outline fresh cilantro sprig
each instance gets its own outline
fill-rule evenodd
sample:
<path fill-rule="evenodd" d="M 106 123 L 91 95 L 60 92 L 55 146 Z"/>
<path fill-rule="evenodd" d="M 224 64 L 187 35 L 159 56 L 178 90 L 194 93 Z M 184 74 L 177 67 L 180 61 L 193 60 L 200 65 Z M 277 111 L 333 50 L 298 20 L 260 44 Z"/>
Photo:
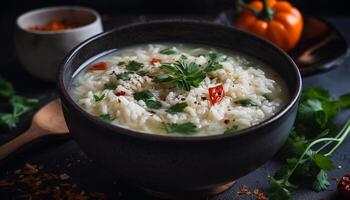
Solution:
<path fill-rule="evenodd" d="M 227 56 L 225 54 L 219 53 L 211 53 L 208 55 L 209 59 L 208 64 L 204 71 L 208 73 L 222 68 L 223 66 L 218 62 L 222 62 L 227 60 Z"/>
<path fill-rule="evenodd" d="M 191 86 L 196 87 L 200 86 L 199 85 L 206 76 L 206 73 L 202 70 L 200 70 L 197 64 L 193 62 L 189 63 L 181 59 L 177 61 L 175 62 L 177 63 L 165 63 L 160 66 L 160 67 L 165 73 L 157 76 L 155 77 L 154 82 L 159 83 L 170 82 L 172 87 L 182 89 L 190 92 Z"/>
<path fill-rule="evenodd" d="M 269 196 L 271 200 L 286 200 L 291 199 L 291 192 L 298 187 L 295 177 L 303 177 L 303 180 L 309 180 L 311 188 L 316 191 L 321 191 L 326 189 L 330 184 L 328 180 L 327 172 L 335 167 L 329 158 L 332 154 L 343 142 L 350 131 L 350 118 L 337 134 L 332 120 L 340 110 L 350 107 L 350 94 L 346 94 L 336 99 L 331 98 L 329 92 L 322 88 L 317 87 L 304 90 L 302 96 L 299 106 L 297 117 L 292 131 L 286 143 L 278 155 L 286 161 L 274 177 L 268 177 L 271 186 L 269 192 Z"/>
<path fill-rule="evenodd" d="M 143 100 L 148 108 L 153 109 L 160 109 L 162 106 L 161 102 L 153 100 L 150 99 L 155 96 L 148 90 L 143 90 L 145 91 L 138 92 L 134 94 L 134 96 L 135 100 L 140 101 L 138 100 Z"/>
<path fill-rule="evenodd" d="M 196 127 L 193 123 L 189 122 L 185 122 L 187 123 L 176 124 L 178 123 L 163 123 L 163 129 L 168 133 L 176 133 L 186 135 L 191 135 L 196 133 L 197 132 Z"/>
<path fill-rule="evenodd" d="M 21 96 L 15 94 L 15 91 L 13 85 L 9 82 L 3 79 L 0 79 L 0 97 L 3 98 L 8 99 L 8 101 L 12 109 L 12 112 L 8 113 L 0 113 L 0 126 L 2 126 L 10 128 L 14 128 L 18 122 L 20 117 L 21 116 L 25 113 L 35 108 L 38 104 L 38 100 L 36 99 L 28 98 Z"/>

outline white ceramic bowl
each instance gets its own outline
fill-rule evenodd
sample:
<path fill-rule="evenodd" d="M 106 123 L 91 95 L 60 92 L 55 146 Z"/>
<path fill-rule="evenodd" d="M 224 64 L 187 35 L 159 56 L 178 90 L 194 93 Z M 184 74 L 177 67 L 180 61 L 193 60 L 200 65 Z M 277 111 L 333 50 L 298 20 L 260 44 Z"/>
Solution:
<path fill-rule="evenodd" d="M 55 81 L 58 67 L 60 62 L 71 49 L 83 41 L 103 31 L 101 19 L 100 15 L 94 10 L 89 8 L 74 6 L 59 6 L 53 7 L 43 8 L 27 12 L 18 17 L 15 32 L 15 46 L 19 60 L 23 67 L 32 75 L 40 79 L 48 81 Z M 62 31 L 29 31 L 28 28 L 34 26 L 47 24 L 54 20 L 64 20 L 70 22 L 81 24 L 79 27 Z"/>

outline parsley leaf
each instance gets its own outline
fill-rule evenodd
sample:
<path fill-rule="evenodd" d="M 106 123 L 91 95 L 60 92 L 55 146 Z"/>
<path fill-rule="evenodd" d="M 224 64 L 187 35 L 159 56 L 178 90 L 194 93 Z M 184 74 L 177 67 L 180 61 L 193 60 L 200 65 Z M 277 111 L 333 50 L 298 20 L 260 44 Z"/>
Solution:
<path fill-rule="evenodd" d="M 147 107 L 151 109 L 159 109 L 163 106 L 162 105 L 159 101 L 156 101 L 148 99 L 146 100 L 144 100 L 146 104 Z"/>
<path fill-rule="evenodd" d="M 104 84 L 104 89 L 113 90 L 115 90 L 117 86 L 117 85 L 111 82 L 107 83 Z"/>
<path fill-rule="evenodd" d="M 102 96 L 95 95 L 93 96 L 95 101 L 98 102 L 103 100 L 105 96 L 105 94 L 100 95 Z"/>
<path fill-rule="evenodd" d="M 152 98 L 154 95 L 148 90 L 143 90 L 145 91 L 138 92 L 134 94 L 134 96 L 135 100 L 146 100 Z"/>
<path fill-rule="evenodd" d="M 131 61 L 126 65 L 126 69 L 130 70 L 131 71 L 136 71 L 143 67 L 143 64 L 133 60 Z"/>
<path fill-rule="evenodd" d="M 144 71 L 139 71 L 135 73 L 138 74 L 140 76 L 145 76 L 150 72 Z"/>
<path fill-rule="evenodd" d="M 271 187 L 270 188 L 268 192 L 270 199 L 277 200 L 290 200 L 291 198 L 291 192 L 289 191 L 296 189 L 297 187 L 286 180 L 283 179 L 277 180 L 274 178 L 270 176 L 268 176 L 268 179 Z"/>
<path fill-rule="evenodd" d="M 230 134 L 235 132 L 236 130 L 237 132 L 238 126 L 234 125 L 230 127 L 227 127 L 224 133 L 225 134 Z"/>
<path fill-rule="evenodd" d="M 117 79 L 118 80 L 122 80 L 127 81 L 125 80 L 130 80 L 130 76 L 128 76 L 132 74 L 135 72 L 122 72 L 124 73 L 120 73 L 115 75 Z"/>
<path fill-rule="evenodd" d="M 111 115 L 107 114 L 103 114 L 98 116 L 101 120 L 109 122 L 113 121 L 115 118 L 114 119 Z"/>
<path fill-rule="evenodd" d="M 324 171 L 326 170 L 320 170 L 312 184 L 313 189 L 317 192 L 319 192 L 327 189 L 330 184 L 328 180 L 328 176 L 326 172 Z"/>
<path fill-rule="evenodd" d="M 196 87 L 200 86 L 199 85 L 203 80 L 206 76 L 205 72 L 199 69 L 197 64 L 193 62 L 189 63 L 187 63 L 183 60 L 179 60 L 175 63 L 166 63 L 161 65 L 160 67 L 165 73 L 157 76 L 155 77 L 154 82 L 158 83 L 167 82 L 171 82 L 171 86 L 175 88 L 182 89 L 190 92 L 191 86 Z"/>
<path fill-rule="evenodd" d="M 38 100 L 36 99 L 27 98 L 22 96 L 15 95 L 10 98 L 10 101 L 9 101 L 13 108 L 13 114 L 15 117 L 19 117 L 20 116 L 26 112 L 30 111 L 31 110 L 36 107 L 37 107 L 38 103 Z"/>
<path fill-rule="evenodd" d="M 234 103 L 244 106 L 257 106 L 257 104 L 253 101 L 250 99 L 242 99 L 234 101 Z"/>
<path fill-rule="evenodd" d="M 15 116 L 11 113 L 0 113 L 0 125 L 3 126 L 7 126 L 8 128 L 12 128 L 16 127 L 16 123 L 18 122 L 18 117 Z"/>
<path fill-rule="evenodd" d="M 165 111 L 172 114 L 174 114 L 180 112 L 182 112 L 188 105 L 188 104 L 184 102 L 182 103 L 178 103 L 172 106 L 167 110 Z"/>
<path fill-rule="evenodd" d="M 15 93 L 13 86 L 11 83 L 3 79 L 0 79 L 0 97 L 5 97 L 7 98 L 13 96 Z"/>
<path fill-rule="evenodd" d="M 167 133 L 177 133 L 185 135 L 191 135 L 196 133 L 197 132 L 196 127 L 193 123 L 189 122 L 184 123 L 179 124 L 173 123 L 163 123 L 163 127 Z"/>
<path fill-rule="evenodd" d="M 172 54 L 176 54 L 176 51 L 172 48 L 174 47 L 168 47 L 170 48 L 166 48 L 164 49 L 159 51 L 160 54 L 171 55 Z"/>

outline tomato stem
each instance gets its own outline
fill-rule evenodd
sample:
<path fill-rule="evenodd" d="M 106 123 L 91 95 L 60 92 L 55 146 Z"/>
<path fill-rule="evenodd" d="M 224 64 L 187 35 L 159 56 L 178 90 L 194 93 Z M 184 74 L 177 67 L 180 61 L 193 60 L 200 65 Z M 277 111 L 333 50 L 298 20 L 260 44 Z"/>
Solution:
<path fill-rule="evenodd" d="M 268 4 L 267 0 L 263 0 L 263 8 L 261 12 L 259 13 L 258 17 L 265 20 L 271 20 L 273 19 L 275 14 L 274 10 L 272 10 Z"/>
<path fill-rule="evenodd" d="M 242 8 L 245 9 L 250 12 L 254 15 L 258 15 L 259 13 L 259 11 L 257 9 L 253 8 L 248 5 L 245 4 L 242 0 L 238 0 L 237 3 L 238 6 L 241 10 Z"/>

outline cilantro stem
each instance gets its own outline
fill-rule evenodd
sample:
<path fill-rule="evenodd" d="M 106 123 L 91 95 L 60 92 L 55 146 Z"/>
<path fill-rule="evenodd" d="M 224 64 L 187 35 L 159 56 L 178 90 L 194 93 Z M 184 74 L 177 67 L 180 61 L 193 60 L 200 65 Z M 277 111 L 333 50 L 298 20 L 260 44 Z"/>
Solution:
<path fill-rule="evenodd" d="M 346 124 L 339 133 L 336 137 L 342 136 L 338 139 L 338 143 L 326 154 L 324 155 L 326 156 L 330 156 L 342 143 L 345 139 L 348 134 L 349 134 L 350 130 L 350 119 L 349 119 Z"/>

